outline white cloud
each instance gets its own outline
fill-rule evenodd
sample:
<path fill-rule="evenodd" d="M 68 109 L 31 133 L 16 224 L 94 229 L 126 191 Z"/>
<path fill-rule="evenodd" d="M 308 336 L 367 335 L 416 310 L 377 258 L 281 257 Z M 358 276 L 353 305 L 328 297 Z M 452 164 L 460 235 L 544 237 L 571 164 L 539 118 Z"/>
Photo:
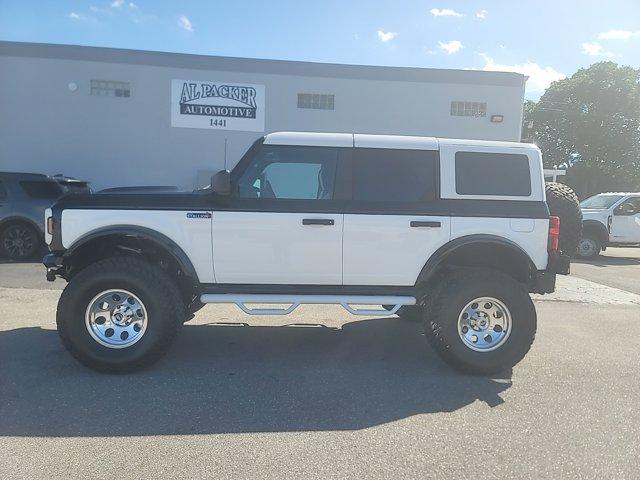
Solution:
<path fill-rule="evenodd" d="M 487 18 L 488 12 L 486 9 L 483 9 L 477 12 L 476 13 L 476 18 L 483 20 Z"/>
<path fill-rule="evenodd" d="M 431 14 L 436 17 L 446 16 L 461 17 L 464 15 L 452 9 L 446 8 L 442 9 L 434 8 L 430 10 Z"/>
<path fill-rule="evenodd" d="M 124 0 L 113 0 L 111 3 L 111 7 L 114 8 L 120 8 L 124 4 Z"/>
<path fill-rule="evenodd" d="M 138 9 L 138 5 L 133 2 L 130 2 L 128 5 L 130 9 Z"/>
<path fill-rule="evenodd" d="M 543 92 L 554 81 L 560 80 L 566 78 L 566 75 L 558 71 L 551 67 L 542 67 L 536 63 L 532 62 L 528 62 L 520 64 L 509 65 L 496 63 L 489 55 L 482 53 L 480 55 L 486 63 L 481 69 L 485 71 L 495 71 L 516 72 L 528 76 L 527 85 L 527 90 L 531 92 Z"/>
<path fill-rule="evenodd" d="M 394 39 L 397 35 L 397 33 L 395 32 L 386 32 L 382 30 L 377 30 L 377 35 L 380 41 L 385 42 L 387 42 Z"/>
<path fill-rule="evenodd" d="M 592 43 L 586 42 L 581 44 L 583 53 L 589 55 L 593 56 L 600 55 L 602 52 L 603 48 L 600 44 L 593 42 L 595 43 Z"/>
<path fill-rule="evenodd" d="M 448 55 L 454 54 L 460 50 L 464 47 L 462 43 L 458 40 L 453 40 L 446 42 L 438 41 L 439 48 L 445 52 Z"/>
<path fill-rule="evenodd" d="M 609 58 L 617 56 L 613 52 L 607 51 L 600 44 L 596 42 L 585 42 L 581 44 L 583 54 L 591 56 L 601 56 Z"/>
<path fill-rule="evenodd" d="M 81 13 L 73 12 L 73 11 L 66 15 L 70 20 L 78 21 L 95 22 L 96 20 L 94 17 L 88 16 Z"/>
<path fill-rule="evenodd" d="M 600 40 L 627 40 L 633 37 L 640 37 L 640 31 L 617 30 L 613 29 L 606 32 L 600 32 L 597 38 Z"/>
<path fill-rule="evenodd" d="M 186 15 L 181 15 L 178 19 L 178 26 L 188 32 L 193 32 L 193 25 L 189 19 Z"/>
<path fill-rule="evenodd" d="M 178 20 L 177 25 L 181 28 L 187 31 L 192 32 L 194 31 L 193 26 L 189 18 L 184 15 L 181 15 Z"/>

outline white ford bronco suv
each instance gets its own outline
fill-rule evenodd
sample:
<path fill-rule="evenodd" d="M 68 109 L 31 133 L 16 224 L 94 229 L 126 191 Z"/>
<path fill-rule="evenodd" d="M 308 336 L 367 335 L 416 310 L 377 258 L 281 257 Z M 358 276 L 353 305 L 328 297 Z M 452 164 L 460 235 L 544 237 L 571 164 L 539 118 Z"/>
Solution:
<path fill-rule="evenodd" d="M 609 246 L 640 245 L 640 193 L 603 193 L 591 197 L 580 203 L 583 219 L 583 232 L 577 248 L 577 255 L 582 258 L 591 258 L 595 257 Z"/>
<path fill-rule="evenodd" d="M 530 348 L 536 332 L 536 311 L 528 293 L 553 292 L 556 274 L 568 274 L 570 258 L 559 251 L 559 220 L 548 213 L 540 150 L 529 144 L 378 135 L 278 132 L 257 139 L 233 170 L 215 173 L 209 188 L 189 193 L 97 194 L 63 198 L 46 213 L 48 253 L 44 260 L 49 281 L 59 276 L 68 281 L 57 308 L 57 329 L 64 345 L 77 360 L 98 371 L 121 372 L 135 370 L 155 362 L 167 351 L 180 327 L 205 303 L 236 303 L 245 313 L 262 315 L 287 314 L 302 304 L 340 304 L 353 314 L 422 318 L 430 344 L 450 365 L 467 372 L 481 374 L 498 373 L 518 363 Z"/>

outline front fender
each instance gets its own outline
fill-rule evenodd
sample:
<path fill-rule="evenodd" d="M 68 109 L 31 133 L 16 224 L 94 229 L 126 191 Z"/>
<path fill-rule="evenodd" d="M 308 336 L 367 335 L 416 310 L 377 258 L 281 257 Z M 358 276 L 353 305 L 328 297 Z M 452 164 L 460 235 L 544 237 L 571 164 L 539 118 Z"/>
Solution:
<path fill-rule="evenodd" d="M 50 263 L 54 259 L 59 259 L 64 263 L 74 255 L 77 251 L 91 242 L 109 236 L 118 236 L 131 237 L 145 240 L 154 243 L 157 247 L 167 251 L 180 267 L 183 273 L 197 283 L 199 282 L 197 273 L 191 261 L 188 256 L 172 239 L 161 233 L 145 227 L 125 225 L 119 225 L 99 229 L 91 232 L 78 239 L 61 254 L 53 255 L 49 258 Z"/>

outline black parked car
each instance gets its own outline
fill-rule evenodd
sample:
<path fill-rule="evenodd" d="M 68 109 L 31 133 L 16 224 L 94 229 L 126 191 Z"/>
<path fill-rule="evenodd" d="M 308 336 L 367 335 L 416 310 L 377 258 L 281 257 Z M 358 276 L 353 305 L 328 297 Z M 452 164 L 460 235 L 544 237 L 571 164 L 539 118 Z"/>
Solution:
<path fill-rule="evenodd" d="M 44 241 L 44 212 L 51 204 L 64 195 L 74 193 L 92 193 L 89 184 L 83 181 L 61 175 L 49 176 L 41 174 L 24 173 L 0 172 L 0 255 L 15 260 L 24 260 L 34 257 L 36 253 L 40 251 Z"/>

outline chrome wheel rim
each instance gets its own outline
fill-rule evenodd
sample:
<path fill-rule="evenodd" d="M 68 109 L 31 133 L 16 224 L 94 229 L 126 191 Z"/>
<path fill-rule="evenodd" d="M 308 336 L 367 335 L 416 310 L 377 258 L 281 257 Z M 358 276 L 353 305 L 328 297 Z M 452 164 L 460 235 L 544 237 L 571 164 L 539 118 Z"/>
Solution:
<path fill-rule="evenodd" d="M 491 297 L 480 297 L 469 302 L 461 311 L 458 321 L 458 333 L 465 346 L 475 351 L 482 352 L 488 352 L 497 349 L 505 343 L 511 333 L 512 321 L 509 309 L 500 301 Z"/>
<path fill-rule="evenodd" d="M 26 257 L 33 249 L 35 241 L 30 231 L 26 228 L 18 226 L 14 226 L 9 228 L 5 234 L 3 242 L 5 250 L 12 256 L 16 258 Z"/>
<path fill-rule="evenodd" d="M 147 327 L 148 319 L 147 311 L 141 300 L 131 292 L 121 289 L 112 289 L 101 292 L 92 299 L 86 311 L 85 320 L 86 328 L 94 340 L 105 347 L 117 349 L 126 348 L 135 344 L 143 337 Z"/>
<path fill-rule="evenodd" d="M 587 238 L 582 238 L 578 245 L 578 252 L 581 256 L 588 257 L 594 255 L 596 252 L 597 247 L 596 243 L 593 239 Z"/>

